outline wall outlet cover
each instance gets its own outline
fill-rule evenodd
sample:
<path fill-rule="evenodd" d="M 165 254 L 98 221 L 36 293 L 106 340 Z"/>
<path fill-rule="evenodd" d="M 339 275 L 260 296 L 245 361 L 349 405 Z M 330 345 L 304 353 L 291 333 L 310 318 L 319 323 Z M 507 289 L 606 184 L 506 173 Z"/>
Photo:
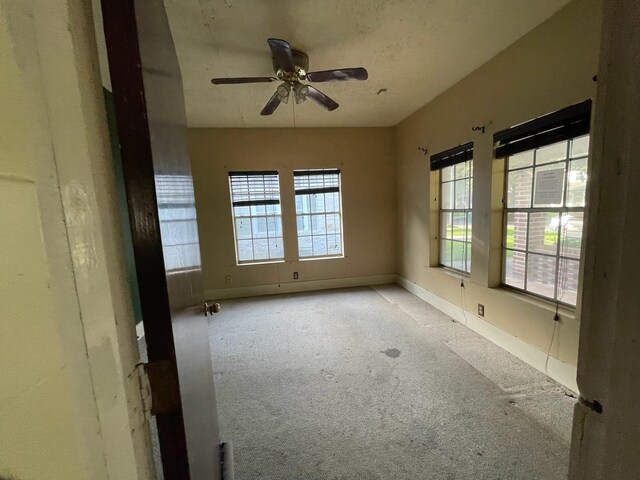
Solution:
<path fill-rule="evenodd" d="M 478 314 L 480 317 L 484 317 L 484 313 L 485 313 L 484 309 L 484 305 L 482 304 L 478 304 Z"/>
<path fill-rule="evenodd" d="M 231 275 L 227 275 L 225 278 L 225 281 L 227 285 L 231 284 L 232 282 L 232 277 Z"/>
<path fill-rule="evenodd" d="M 293 272 L 293 278 L 294 280 L 298 280 L 299 279 L 299 275 L 298 272 Z"/>

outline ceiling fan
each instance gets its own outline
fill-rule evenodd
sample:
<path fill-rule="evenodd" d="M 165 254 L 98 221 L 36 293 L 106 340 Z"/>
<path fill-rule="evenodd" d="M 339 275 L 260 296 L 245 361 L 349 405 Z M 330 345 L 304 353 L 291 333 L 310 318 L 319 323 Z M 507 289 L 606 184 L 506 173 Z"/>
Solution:
<path fill-rule="evenodd" d="M 303 103 L 308 97 L 329 111 L 339 108 L 339 104 L 329 97 L 312 86 L 300 83 L 301 81 L 320 82 L 356 80 L 366 80 L 368 76 L 367 69 L 360 67 L 308 72 L 309 60 L 307 55 L 300 51 L 292 49 L 287 41 L 269 37 L 268 41 L 272 54 L 273 67 L 276 77 L 253 77 L 215 78 L 210 81 L 215 85 L 254 83 L 264 83 L 278 81 L 282 82 L 262 110 L 260 115 L 271 115 L 276 109 L 280 103 L 288 103 L 290 96 L 294 97 L 296 103 Z"/>

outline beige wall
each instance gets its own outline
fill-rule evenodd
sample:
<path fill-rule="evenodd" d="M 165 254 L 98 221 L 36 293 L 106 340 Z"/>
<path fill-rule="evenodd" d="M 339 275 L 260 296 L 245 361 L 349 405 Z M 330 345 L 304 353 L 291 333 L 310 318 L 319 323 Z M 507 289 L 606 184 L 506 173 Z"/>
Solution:
<path fill-rule="evenodd" d="M 501 162 L 493 159 L 492 134 L 497 131 L 592 97 L 596 91 L 593 76 L 597 73 L 601 14 L 601 0 L 576 0 L 487 63 L 397 126 L 398 258 L 398 274 L 458 306 L 463 300 L 459 278 L 431 265 L 437 264 L 437 248 L 432 247 L 437 235 L 437 221 L 430 221 L 430 211 L 436 209 L 434 184 L 429 172 L 429 158 L 418 151 L 417 146 L 429 148 L 429 155 L 474 140 L 474 198 L 472 272 L 464 290 L 464 306 L 470 313 L 477 313 L 477 303 L 485 304 L 485 320 L 545 352 L 549 349 L 553 330 L 553 306 L 549 303 L 498 287 L 500 281 L 502 214 L 501 210 L 502 186 Z M 563 308 L 550 355 L 575 366 L 578 346 L 579 314 Z M 475 126 L 486 126 L 485 134 L 471 129 Z"/>
<path fill-rule="evenodd" d="M 0 0 L 0 230 L 0 421 L 0 475 L 18 479 L 152 479 L 148 429 L 142 409 L 136 366 L 138 355 L 131 309 L 122 262 L 122 246 L 116 213 L 110 155 L 90 7 L 83 0 Z"/>
<path fill-rule="evenodd" d="M 395 273 L 396 261 L 395 231 L 396 227 L 395 166 L 393 151 L 393 130 L 389 128 L 333 128 L 329 129 L 189 129 L 189 139 L 197 207 L 205 289 L 209 296 L 220 296 L 220 289 L 293 283 L 293 271 L 299 272 L 299 283 L 327 279 L 363 277 Z M 228 178 L 228 170 L 279 170 L 285 247 L 285 263 L 236 266 Z M 292 170 L 304 168 L 341 168 L 345 258 L 298 261 L 295 213 Z M 224 278 L 229 275 L 233 278 L 228 286 Z"/>

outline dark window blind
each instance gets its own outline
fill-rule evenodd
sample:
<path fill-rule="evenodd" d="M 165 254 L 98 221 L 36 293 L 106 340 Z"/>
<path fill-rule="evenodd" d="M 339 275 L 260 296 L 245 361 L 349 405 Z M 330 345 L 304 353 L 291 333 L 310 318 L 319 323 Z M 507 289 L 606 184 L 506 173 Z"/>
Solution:
<path fill-rule="evenodd" d="M 430 157 L 430 163 L 432 171 L 440 169 L 467 161 L 473 159 L 473 142 L 469 142 L 458 146 L 439 153 L 435 154 Z"/>
<path fill-rule="evenodd" d="M 576 137 L 589 133 L 592 103 L 591 99 L 582 102 L 501 131 L 494 134 L 495 150 L 495 158 L 502 158 Z"/>

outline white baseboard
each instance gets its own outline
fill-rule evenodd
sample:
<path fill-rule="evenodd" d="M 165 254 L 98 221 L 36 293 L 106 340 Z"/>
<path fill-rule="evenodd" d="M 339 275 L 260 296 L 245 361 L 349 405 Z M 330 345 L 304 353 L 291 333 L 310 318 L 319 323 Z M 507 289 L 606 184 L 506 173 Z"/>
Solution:
<path fill-rule="evenodd" d="M 506 331 L 469 312 L 465 315 L 459 306 L 443 298 L 438 296 L 401 276 L 397 275 L 396 283 L 405 289 L 454 319 L 458 322 L 467 326 L 474 331 L 553 379 L 573 392 L 578 393 L 578 388 L 576 379 L 577 367 L 550 356 L 545 373 L 545 366 L 547 362 L 547 353 L 535 347 Z"/>
<path fill-rule="evenodd" d="M 261 285 L 245 287 L 233 287 L 221 289 L 208 290 L 205 293 L 207 299 L 216 300 L 278 294 L 321 290 L 330 289 L 396 283 L 396 274 L 384 274 L 378 275 L 321 280 L 302 281 L 298 281 L 276 284 Z"/>

